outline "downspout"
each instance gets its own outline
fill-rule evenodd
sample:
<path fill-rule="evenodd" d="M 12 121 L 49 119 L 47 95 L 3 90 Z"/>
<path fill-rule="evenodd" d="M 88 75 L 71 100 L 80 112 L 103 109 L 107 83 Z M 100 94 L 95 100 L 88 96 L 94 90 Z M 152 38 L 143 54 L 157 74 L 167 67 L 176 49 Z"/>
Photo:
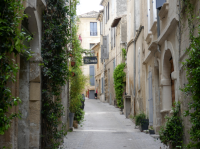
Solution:
<path fill-rule="evenodd" d="M 134 76 L 134 97 L 136 97 L 136 40 L 132 41 L 134 42 L 134 49 L 132 50 L 134 50 L 133 54 L 134 60 L 134 66 L 133 64 L 134 68 L 133 70 L 135 71 L 133 72 Z M 135 12 L 136 6 L 136 0 L 134 0 L 134 12 L 133 10 L 134 16 L 134 33 L 133 38 L 135 38 L 136 32 L 136 10 Z"/>

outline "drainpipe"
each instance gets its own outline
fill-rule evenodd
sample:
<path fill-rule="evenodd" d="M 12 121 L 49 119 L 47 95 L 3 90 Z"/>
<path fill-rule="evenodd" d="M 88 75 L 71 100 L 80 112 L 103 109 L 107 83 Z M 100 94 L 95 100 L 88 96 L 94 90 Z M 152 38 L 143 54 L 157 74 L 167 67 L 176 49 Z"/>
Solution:
<path fill-rule="evenodd" d="M 132 50 L 134 50 L 133 54 L 134 60 L 134 66 L 133 64 L 134 69 L 132 70 L 134 70 L 133 75 L 134 73 L 134 97 L 136 97 L 136 40 L 132 41 L 134 42 L 134 49 Z M 133 38 L 135 38 L 136 32 L 136 10 L 135 12 L 136 6 L 136 0 L 134 0 L 134 12 L 133 10 L 134 16 L 134 33 Z"/>

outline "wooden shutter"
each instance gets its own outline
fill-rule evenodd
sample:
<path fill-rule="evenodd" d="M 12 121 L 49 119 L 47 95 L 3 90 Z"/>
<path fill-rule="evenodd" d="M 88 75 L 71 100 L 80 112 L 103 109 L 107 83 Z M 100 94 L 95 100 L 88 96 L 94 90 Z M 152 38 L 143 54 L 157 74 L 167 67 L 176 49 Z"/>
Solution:
<path fill-rule="evenodd" d="M 171 85 L 172 99 L 172 106 L 174 106 L 175 98 L 175 85 L 174 80 L 171 79 Z M 171 74 L 174 70 L 173 59 L 170 60 L 171 66 Z"/>
<path fill-rule="evenodd" d="M 106 59 L 109 59 L 109 33 L 107 36 L 107 42 L 106 53 L 106 57 L 105 55 Z"/>
<path fill-rule="evenodd" d="M 153 102 L 152 87 L 152 74 L 153 73 L 149 72 L 148 81 L 149 95 L 149 100 L 148 98 L 149 104 L 149 125 L 152 126 L 153 124 Z"/>
<path fill-rule="evenodd" d="M 90 85 L 93 86 L 95 85 L 95 81 L 94 76 L 95 75 L 94 72 L 94 65 L 90 65 Z"/>
<path fill-rule="evenodd" d="M 156 9 L 157 9 L 163 6 L 163 4 L 167 1 L 165 0 L 156 0 Z"/>
<path fill-rule="evenodd" d="M 108 4 L 107 8 L 108 6 L 108 21 L 109 19 L 109 1 Z"/>

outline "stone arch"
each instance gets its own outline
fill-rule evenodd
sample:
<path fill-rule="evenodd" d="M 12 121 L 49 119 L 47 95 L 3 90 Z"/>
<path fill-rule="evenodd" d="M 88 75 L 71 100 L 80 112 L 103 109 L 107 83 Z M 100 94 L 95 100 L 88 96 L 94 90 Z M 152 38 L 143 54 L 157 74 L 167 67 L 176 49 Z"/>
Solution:
<path fill-rule="evenodd" d="M 170 41 L 165 41 L 165 49 L 162 56 L 162 76 L 161 80 L 162 90 L 162 111 L 167 111 L 171 110 L 172 105 L 173 95 L 175 95 L 174 86 L 174 81 L 172 79 L 172 74 L 176 68 L 174 57 L 175 57 L 174 50 L 172 45 Z"/>

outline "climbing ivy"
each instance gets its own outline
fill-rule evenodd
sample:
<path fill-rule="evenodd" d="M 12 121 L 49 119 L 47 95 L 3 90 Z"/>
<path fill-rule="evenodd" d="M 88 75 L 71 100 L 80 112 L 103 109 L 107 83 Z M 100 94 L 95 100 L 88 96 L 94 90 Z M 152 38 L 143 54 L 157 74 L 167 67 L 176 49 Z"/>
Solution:
<path fill-rule="evenodd" d="M 126 49 L 122 48 L 122 55 L 125 60 L 126 57 L 126 53 L 127 55 Z"/>
<path fill-rule="evenodd" d="M 195 6 L 194 1 L 188 0 L 182 0 L 182 3 L 184 7 L 184 11 L 182 13 L 182 18 L 184 18 L 184 14 L 186 16 L 188 24 L 190 45 L 186 50 L 187 54 L 188 52 L 188 57 L 183 64 L 186 71 L 186 74 L 188 82 L 182 90 L 185 94 L 187 97 L 191 98 L 191 100 L 188 105 L 189 109 L 185 112 L 185 116 L 190 116 L 190 120 L 192 124 L 192 126 L 189 132 L 191 141 L 188 145 L 187 148 L 191 148 L 195 147 L 196 148 L 200 148 L 200 50 L 199 52 L 200 46 L 200 31 L 199 14 L 195 14 Z M 184 26 L 182 22 L 183 28 Z"/>
<path fill-rule="evenodd" d="M 12 119 L 17 117 L 20 118 L 20 113 L 10 113 L 8 109 L 18 105 L 21 101 L 19 97 L 16 97 L 12 95 L 11 89 L 8 85 L 16 82 L 16 78 L 19 68 L 14 59 L 17 55 L 22 55 L 27 57 L 28 60 L 31 56 L 31 53 L 23 43 L 25 40 L 29 42 L 32 38 L 26 34 L 21 28 L 20 26 L 21 22 L 27 15 L 23 14 L 24 7 L 23 6 L 21 2 L 22 1 L 14 0 L 3 0 L 1 1 L 0 10 L 0 135 L 3 135 L 5 132 L 11 125 Z"/>
<path fill-rule="evenodd" d="M 114 85 L 115 91 L 117 102 L 118 107 L 122 109 L 123 109 L 124 105 L 123 107 L 123 96 L 122 98 L 123 94 L 123 86 L 124 88 L 123 80 L 126 75 L 127 74 L 123 71 L 125 66 L 125 63 L 120 63 L 122 64 L 117 65 L 117 67 L 115 68 L 113 76 L 114 80 Z"/>
<path fill-rule="evenodd" d="M 159 132 L 161 142 L 165 144 L 166 145 L 171 145 L 173 149 L 176 148 L 182 148 L 183 146 L 183 127 L 182 120 L 180 114 L 180 103 L 178 102 L 179 103 L 175 103 L 175 107 L 172 107 L 173 114 L 170 118 L 169 116 L 164 117 L 168 120 L 167 121 L 165 125 L 166 126 L 162 126 Z"/>
<path fill-rule="evenodd" d="M 63 116 L 64 108 L 61 102 L 61 94 L 62 90 L 61 88 L 65 85 L 68 78 L 69 71 L 68 70 L 68 56 L 66 52 L 67 50 L 67 44 L 71 42 L 70 25 L 70 18 L 72 17 L 70 11 L 70 5 L 76 6 L 76 3 L 68 3 L 64 0 L 46 0 L 46 6 L 45 10 L 43 14 L 43 28 L 42 51 L 43 62 L 42 75 L 42 118 L 42 148 L 56 149 L 59 147 L 62 138 L 65 133 L 65 124 L 60 128 L 62 124 L 61 120 L 61 116 Z"/>

